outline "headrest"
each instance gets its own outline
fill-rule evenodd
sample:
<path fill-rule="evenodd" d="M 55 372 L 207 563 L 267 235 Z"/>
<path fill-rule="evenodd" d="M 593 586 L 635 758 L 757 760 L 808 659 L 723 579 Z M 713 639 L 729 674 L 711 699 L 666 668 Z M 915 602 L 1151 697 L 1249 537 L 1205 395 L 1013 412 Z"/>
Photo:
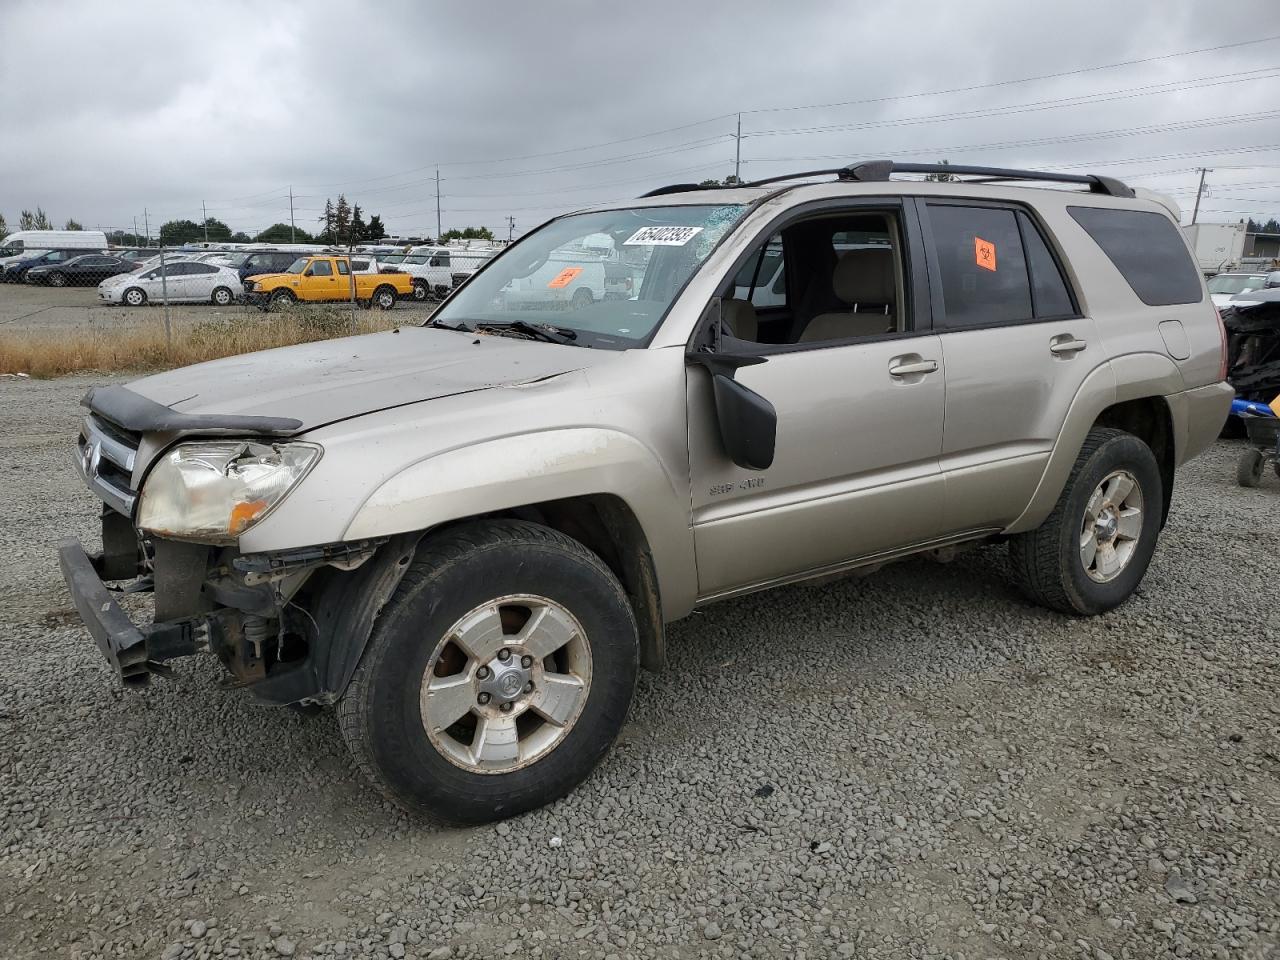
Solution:
<path fill-rule="evenodd" d="M 896 299 L 896 285 L 894 281 L 893 252 L 887 248 L 879 249 L 869 248 L 845 251 L 840 257 L 833 271 L 833 288 L 837 297 L 846 303 L 893 304 Z"/>

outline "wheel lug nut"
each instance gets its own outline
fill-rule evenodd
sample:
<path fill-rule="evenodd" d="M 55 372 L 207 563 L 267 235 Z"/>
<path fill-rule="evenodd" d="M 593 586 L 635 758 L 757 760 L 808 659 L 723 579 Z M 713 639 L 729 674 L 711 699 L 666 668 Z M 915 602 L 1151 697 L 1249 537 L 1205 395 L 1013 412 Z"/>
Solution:
<path fill-rule="evenodd" d="M 533 660 L 532 656 L 528 655 L 521 656 L 521 666 L 526 669 L 530 668 L 533 664 Z"/>
<path fill-rule="evenodd" d="M 484 680 L 490 676 L 490 672 L 489 668 L 485 666 L 481 666 L 477 671 L 477 679 Z"/>
<path fill-rule="evenodd" d="M 524 691 L 526 693 L 531 693 L 534 689 L 534 685 L 533 681 L 530 681 L 525 684 Z"/>
<path fill-rule="evenodd" d="M 498 653 L 498 659 L 503 662 L 507 662 L 510 658 L 511 654 L 509 650 L 503 647 Z"/>
<path fill-rule="evenodd" d="M 500 710 L 503 712 L 510 712 L 514 705 L 510 702 L 505 702 L 500 705 Z"/>
<path fill-rule="evenodd" d="M 479 704 L 484 705 L 490 702 L 491 696 L 488 692 L 480 692 L 477 698 Z"/>

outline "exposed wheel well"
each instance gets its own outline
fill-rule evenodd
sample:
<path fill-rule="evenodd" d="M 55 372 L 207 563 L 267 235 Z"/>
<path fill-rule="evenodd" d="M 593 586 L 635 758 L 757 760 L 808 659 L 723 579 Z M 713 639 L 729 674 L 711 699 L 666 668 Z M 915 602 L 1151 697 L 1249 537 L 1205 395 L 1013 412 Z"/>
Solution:
<path fill-rule="evenodd" d="M 1152 451 L 1159 466 L 1163 490 L 1163 498 L 1161 524 L 1167 520 L 1171 503 L 1175 470 L 1175 448 L 1173 435 L 1172 418 L 1166 401 L 1159 397 L 1147 397 L 1117 403 L 1106 409 L 1097 417 L 1096 425 L 1116 428 L 1131 434 L 1144 441 Z"/>
<path fill-rule="evenodd" d="M 639 628 L 641 665 L 651 672 L 661 670 L 665 662 L 665 631 L 654 563 L 642 526 L 625 502 L 616 496 L 600 494 L 530 504 L 504 511 L 498 514 L 540 523 L 573 538 L 598 555 L 618 578 L 627 593 Z"/>

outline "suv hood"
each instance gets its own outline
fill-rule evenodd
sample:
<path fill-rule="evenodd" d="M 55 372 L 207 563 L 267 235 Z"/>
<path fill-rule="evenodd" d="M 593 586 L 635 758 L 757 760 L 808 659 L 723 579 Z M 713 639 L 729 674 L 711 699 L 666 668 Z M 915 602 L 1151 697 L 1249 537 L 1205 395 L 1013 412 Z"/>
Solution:
<path fill-rule="evenodd" d="M 467 334 L 435 328 L 407 327 L 396 331 L 311 343 L 222 359 L 160 374 L 128 384 L 129 390 L 181 413 L 283 417 L 302 421 L 298 433 L 367 413 L 446 396 L 543 379 L 608 361 L 613 352 L 498 336 Z"/>

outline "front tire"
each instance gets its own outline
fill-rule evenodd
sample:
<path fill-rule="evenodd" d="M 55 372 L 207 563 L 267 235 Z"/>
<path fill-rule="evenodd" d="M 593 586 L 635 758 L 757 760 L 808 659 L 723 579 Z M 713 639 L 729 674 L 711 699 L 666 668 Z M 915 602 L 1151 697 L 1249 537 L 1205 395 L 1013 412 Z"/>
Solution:
<path fill-rule="evenodd" d="M 58 272 L 52 272 L 48 278 L 48 284 L 53 287 L 60 288 L 64 287 L 68 285 L 68 279 L 65 274 Z"/>
<path fill-rule="evenodd" d="M 234 296 L 231 290 L 225 287 L 218 287 L 212 291 L 211 300 L 214 305 L 225 307 L 230 305 L 234 301 Z"/>
<path fill-rule="evenodd" d="M 338 709 L 341 731 L 358 764 L 384 795 L 409 812 L 449 823 L 476 824 L 513 816 L 558 799 L 584 780 L 612 744 L 626 717 L 638 671 L 638 631 L 624 589 L 598 556 L 576 541 L 543 526 L 509 519 L 463 524 L 424 542 L 383 614 Z"/>
<path fill-rule="evenodd" d="M 414 281 L 413 288 L 412 299 L 416 302 L 425 302 L 430 296 L 431 292 L 429 286 L 423 281 Z"/>
<path fill-rule="evenodd" d="M 1088 434 L 1054 510 L 1038 529 L 1010 537 L 1010 557 L 1016 581 L 1029 598 L 1043 606 L 1071 615 L 1096 615 L 1120 605 L 1134 592 L 1148 568 L 1158 535 L 1163 504 L 1163 486 L 1159 468 L 1149 446 L 1133 435 L 1110 428 L 1094 428 Z"/>
<path fill-rule="evenodd" d="M 147 298 L 144 291 L 135 287 L 125 291 L 122 298 L 125 304 L 132 307 L 140 307 L 146 304 Z"/>
<path fill-rule="evenodd" d="M 291 291 L 285 290 L 279 290 L 270 295 L 267 304 L 267 310 L 274 312 L 288 311 L 296 304 L 296 298 Z"/>

